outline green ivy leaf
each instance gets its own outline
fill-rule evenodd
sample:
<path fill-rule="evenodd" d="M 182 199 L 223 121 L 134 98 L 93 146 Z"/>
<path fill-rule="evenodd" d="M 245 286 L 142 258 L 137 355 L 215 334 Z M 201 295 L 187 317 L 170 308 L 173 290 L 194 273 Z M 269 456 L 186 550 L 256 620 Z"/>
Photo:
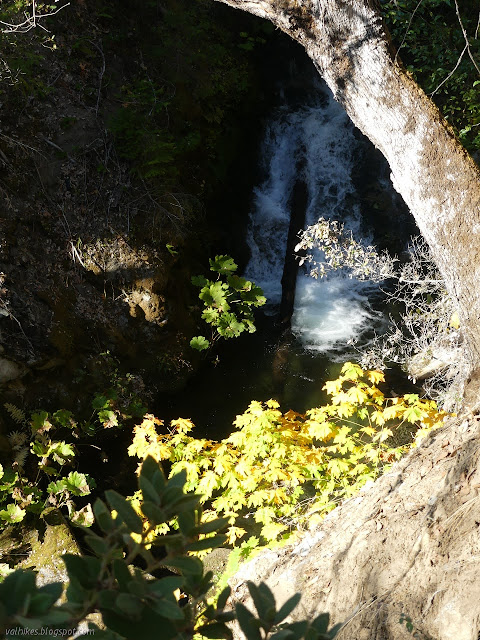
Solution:
<path fill-rule="evenodd" d="M 210 345 L 210 342 L 203 336 L 196 336 L 192 338 L 190 342 L 190 346 L 194 349 L 201 351 L 208 349 Z"/>
<path fill-rule="evenodd" d="M 63 427 L 73 429 L 76 425 L 76 421 L 74 420 L 72 412 L 65 410 L 59 410 L 54 413 L 52 417 Z"/>
<path fill-rule="evenodd" d="M 210 265 L 210 269 L 215 272 L 222 274 L 227 274 L 232 273 L 236 271 L 238 267 L 234 261 L 230 256 L 226 255 L 218 255 L 213 259 L 209 260 Z"/>
<path fill-rule="evenodd" d="M 108 398 L 104 395 L 96 395 L 93 401 L 92 402 L 92 408 L 95 410 L 100 410 L 108 408 L 110 405 L 110 399 Z"/>
<path fill-rule="evenodd" d="M 89 495 L 91 491 L 85 474 L 73 471 L 65 478 L 66 487 L 69 492 L 76 496 L 82 496 Z"/>
<path fill-rule="evenodd" d="M 26 515 L 26 511 L 13 503 L 7 505 L 6 509 L 0 511 L 0 518 L 6 522 L 11 524 L 21 522 Z"/>
<path fill-rule="evenodd" d="M 118 426 L 118 419 L 116 413 L 109 409 L 99 411 L 98 416 L 100 421 L 106 429 L 111 427 Z"/>
<path fill-rule="evenodd" d="M 192 284 L 199 287 L 203 287 L 207 285 L 208 281 L 205 277 L 201 275 L 196 275 L 198 276 L 192 276 L 191 280 Z"/>

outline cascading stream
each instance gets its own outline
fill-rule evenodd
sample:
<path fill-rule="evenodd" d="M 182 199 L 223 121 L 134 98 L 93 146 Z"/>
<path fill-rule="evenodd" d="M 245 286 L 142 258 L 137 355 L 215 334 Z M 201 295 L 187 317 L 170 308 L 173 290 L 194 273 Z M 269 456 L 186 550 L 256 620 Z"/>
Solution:
<path fill-rule="evenodd" d="M 248 234 L 251 257 L 244 275 L 262 287 L 268 300 L 267 313 L 277 314 L 282 297 L 281 281 L 285 257 L 293 191 L 296 183 L 301 180 L 306 191 L 306 225 L 314 224 L 320 216 L 341 221 L 359 240 L 362 236 L 359 205 L 355 204 L 355 190 L 351 176 L 357 142 L 353 132 L 353 126 L 342 108 L 336 103 L 326 87 L 322 86 L 316 88 L 311 105 L 297 107 L 285 103 L 275 113 L 267 127 L 262 149 L 263 168 L 266 178 L 255 190 Z M 301 267 L 297 278 L 294 311 L 291 321 L 292 331 L 308 350 L 325 352 L 344 347 L 348 341 L 359 337 L 375 316 L 368 302 L 368 294 L 373 286 L 348 277 L 340 271 L 329 275 L 325 280 L 317 281 L 308 276 L 308 268 Z"/>

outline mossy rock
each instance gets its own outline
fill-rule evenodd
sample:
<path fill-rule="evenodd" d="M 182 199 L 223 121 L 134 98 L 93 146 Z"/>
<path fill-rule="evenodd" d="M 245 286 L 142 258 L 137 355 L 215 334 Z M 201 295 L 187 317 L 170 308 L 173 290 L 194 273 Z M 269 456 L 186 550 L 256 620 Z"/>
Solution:
<path fill-rule="evenodd" d="M 42 585 L 54 582 L 68 583 L 68 577 L 64 563 L 61 556 L 67 553 L 79 555 L 80 550 L 76 541 L 69 527 L 66 523 L 61 523 L 54 525 L 47 525 L 43 536 L 41 538 L 38 531 L 31 531 L 31 551 L 27 559 L 22 562 L 20 566 L 24 568 L 31 568 L 38 572 L 37 577 L 37 584 Z"/>

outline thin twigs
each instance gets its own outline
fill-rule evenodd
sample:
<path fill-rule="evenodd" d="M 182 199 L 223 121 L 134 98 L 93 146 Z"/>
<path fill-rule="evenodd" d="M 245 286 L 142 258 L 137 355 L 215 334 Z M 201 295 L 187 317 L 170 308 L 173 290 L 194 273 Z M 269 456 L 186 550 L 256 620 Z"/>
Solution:
<path fill-rule="evenodd" d="M 423 0 L 419 0 L 419 1 L 411 15 L 401 43 L 396 52 L 395 57 L 395 63 L 397 63 L 397 60 L 399 53 L 403 46 L 407 37 L 413 19 Z"/>
<path fill-rule="evenodd" d="M 31 16 L 27 16 L 23 22 L 17 24 L 5 22 L 0 20 L 0 25 L 4 26 L 1 30 L 5 34 L 12 33 L 26 33 L 34 28 L 39 27 L 45 31 L 49 31 L 39 21 L 55 15 L 71 4 L 68 2 L 54 11 L 46 14 L 37 14 L 36 9 L 36 0 L 32 0 Z"/>

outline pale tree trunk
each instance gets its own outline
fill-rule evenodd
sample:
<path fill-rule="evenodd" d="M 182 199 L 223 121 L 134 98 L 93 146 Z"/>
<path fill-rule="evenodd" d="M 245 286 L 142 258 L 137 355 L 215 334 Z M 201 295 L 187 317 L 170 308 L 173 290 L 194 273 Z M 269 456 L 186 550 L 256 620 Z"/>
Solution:
<path fill-rule="evenodd" d="M 390 165 L 394 187 L 401 194 L 414 216 L 420 231 L 427 241 L 450 294 L 458 301 L 458 309 L 468 348 L 471 369 L 480 368 L 480 220 L 480 174 L 474 162 L 456 139 L 436 107 L 397 62 L 386 30 L 374 3 L 369 0 L 219 0 L 229 5 L 268 19 L 302 45 L 334 94 L 354 123 L 384 155 Z"/>

